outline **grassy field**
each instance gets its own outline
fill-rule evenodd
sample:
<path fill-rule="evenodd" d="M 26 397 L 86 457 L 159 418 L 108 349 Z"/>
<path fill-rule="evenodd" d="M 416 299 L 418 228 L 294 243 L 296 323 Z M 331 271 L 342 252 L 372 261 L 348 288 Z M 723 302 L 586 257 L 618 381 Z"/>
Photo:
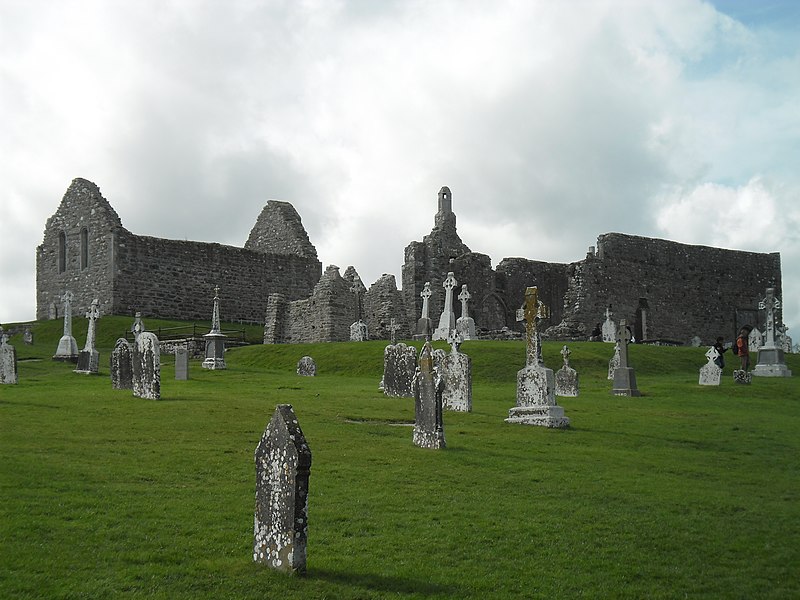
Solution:
<path fill-rule="evenodd" d="M 71 365 L 50 361 L 62 331 L 60 322 L 36 323 L 34 347 L 12 338 L 18 352 L 20 385 L 0 387 L 0 598 L 574 598 L 800 598 L 800 355 L 787 356 L 794 379 L 754 378 L 752 386 L 734 386 L 729 365 L 720 388 L 697 385 L 705 349 L 632 346 L 630 353 L 642 398 L 611 397 L 606 373 L 611 344 L 572 343 L 571 365 L 580 373 L 581 396 L 560 399 L 573 426 L 563 431 L 503 423 L 515 400 L 515 372 L 525 363 L 523 342 L 466 342 L 461 349 L 473 357 L 473 413 L 445 413 L 446 451 L 423 450 L 412 445 L 413 399 L 387 399 L 379 391 L 384 342 L 242 347 L 227 352 L 228 371 L 207 372 L 192 360 L 190 381 L 175 381 L 171 357 L 163 357 L 161 402 L 133 398 L 129 391 L 112 390 L 107 365 L 113 341 L 131 324 L 131 318 L 104 317 L 97 323 L 102 369 L 100 376 L 74 375 Z M 251 556 L 255 477 L 253 451 L 277 403 L 292 403 L 312 451 L 307 576 L 288 576 L 253 564 Z M 318 377 L 301 379 L 293 371 L 298 358 L 306 354 L 316 357 Z M 560 343 L 544 343 L 545 362 L 553 369 L 561 366 Z M 76 339 L 83 346 L 86 320 L 75 319 Z M 149 330 L 170 323 L 145 320 Z"/>

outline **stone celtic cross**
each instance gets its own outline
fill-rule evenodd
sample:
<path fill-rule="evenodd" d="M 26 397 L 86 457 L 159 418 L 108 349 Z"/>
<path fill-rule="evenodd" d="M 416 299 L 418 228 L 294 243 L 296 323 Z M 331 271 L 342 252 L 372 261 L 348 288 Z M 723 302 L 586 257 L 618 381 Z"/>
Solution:
<path fill-rule="evenodd" d="M 569 357 L 571 354 L 571 352 L 567 346 L 568 345 L 564 345 L 560 353 L 561 353 L 563 359 L 563 363 L 564 367 L 569 367 Z"/>
<path fill-rule="evenodd" d="M 458 299 L 460 300 L 462 305 L 462 309 L 461 316 L 465 318 L 469 316 L 468 311 L 468 302 L 471 298 L 471 294 L 467 291 L 467 284 L 463 284 L 460 294 L 458 295 Z"/>
<path fill-rule="evenodd" d="M 366 290 L 366 289 L 357 273 L 353 278 L 352 285 L 349 290 L 350 291 L 355 294 L 355 321 L 357 322 L 361 320 L 362 316 L 362 295 Z"/>
<path fill-rule="evenodd" d="M 219 301 L 219 286 L 215 284 L 214 290 L 213 309 L 212 316 L 211 333 L 219 333 L 221 330 L 220 320 Z"/>
<path fill-rule="evenodd" d="M 605 316 L 607 320 L 610 320 L 613 313 L 610 309 L 610 305 L 609 307 L 607 307 L 605 312 Z"/>
<path fill-rule="evenodd" d="M 67 290 L 61 298 L 64 306 L 64 313 L 63 336 L 72 336 L 72 314 L 71 303 L 74 297 L 73 293 L 71 291 Z"/>
<path fill-rule="evenodd" d="M 390 332 L 391 340 L 391 344 L 394 345 L 396 344 L 396 332 L 400 329 L 400 325 L 396 321 L 394 318 L 391 318 L 388 328 Z"/>
<path fill-rule="evenodd" d="M 443 286 L 445 289 L 445 302 L 443 312 L 452 312 L 453 296 L 453 289 L 456 287 L 457 283 L 453 272 L 448 272 L 447 277 L 443 282 Z"/>
<path fill-rule="evenodd" d="M 774 296 L 774 288 L 766 288 L 766 297 L 759 302 L 758 307 L 761 310 L 766 310 L 766 340 L 765 347 L 770 348 L 775 348 L 775 311 L 780 308 L 781 304 L 779 299 Z"/>
<path fill-rule="evenodd" d="M 527 366 L 542 364 L 541 345 L 540 335 L 538 329 L 538 321 L 549 316 L 549 308 L 542 302 L 538 299 L 538 288 L 534 286 L 526 288 L 525 297 L 525 301 L 521 313 L 521 319 L 518 312 L 518 320 L 524 320 L 526 325 L 526 335 L 527 351 L 526 362 Z"/>
<path fill-rule="evenodd" d="M 432 295 L 431 286 L 430 282 L 426 282 L 420 295 L 423 299 L 422 312 L 421 318 L 425 319 L 429 319 L 429 300 Z"/>
<path fill-rule="evenodd" d="M 620 358 L 620 367 L 625 368 L 629 366 L 628 361 L 628 345 L 630 342 L 632 337 L 630 332 L 627 327 L 626 320 L 622 319 L 620 322 L 616 340 L 618 342 Z"/>
<path fill-rule="evenodd" d="M 99 299 L 94 299 L 91 304 L 89 309 L 85 315 L 88 320 L 88 325 L 87 336 L 84 351 L 92 351 L 95 349 L 96 331 L 96 320 L 100 317 L 99 308 Z"/>

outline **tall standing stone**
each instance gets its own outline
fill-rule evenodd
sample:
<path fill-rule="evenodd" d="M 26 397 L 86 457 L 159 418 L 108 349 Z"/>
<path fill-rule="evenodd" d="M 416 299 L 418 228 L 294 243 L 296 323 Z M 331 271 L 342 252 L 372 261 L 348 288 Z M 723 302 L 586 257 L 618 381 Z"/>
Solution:
<path fill-rule="evenodd" d="M 96 322 L 99 317 L 99 303 L 98 299 L 94 299 L 86 315 L 88 322 L 87 335 L 84 349 L 79 354 L 77 366 L 74 372 L 84 374 L 97 374 L 99 366 L 99 354 L 96 348 Z"/>
<path fill-rule="evenodd" d="M 617 341 L 619 350 L 620 362 L 620 366 L 615 369 L 613 383 L 612 394 L 622 396 L 639 396 L 641 395 L 637 387 L 634 369 L 629 366 L 628 357 L 628 345 L 632 337 L 625 320 L 621 320 L 617 335 Z"/>
<path fill-rule="evenodd" d="M 311 452 L 291 405 L 282 404 L 277 406 L 273 415 L 265 430 L 255 451 L 256 482 L 255 503 L 253 560 L 277 570 L 302 573 L 306 571 L 308 527 L 308 497 L 311 462 Z"/>
<path fill-rule="evenodd" d="M 763 346 L 758 349 L 758 362 L 752 372 L 752 376 L 777 377 L 791 377 L 792 373 L 785 363 L 784 349 L 776 341 L 776 312 L 781 306 L 781 302 L 774 294 L 774 288 L 767 288 L 765 298 L 760 301 L 759 309 L 766 310 L 766 338 Z"/>
<path fill-rule="evenodd" d="M 189 354 L 187 346 L 178 346 L 176 345 L 174 350 L 175 356 L 175 379 L 178 380 L 184 381 L 189 379 Z"/>
<path fill-rule="evenodd" d="M 64 306 L 64 317 L 63 334 L 60 340 L 55 354 L 52 358 L 56 360 L 68 362 L 77 362 L 78 356 L 78 347 L 77 342 L 72 335 L 72 310 L 71 303 L 74 297 L 71 291 L 67 290 L 61 298 Z"/>
<path fill-rule="evenodd" d="M 138 337 L 140 333 L 146 331 L 145 325 L 142 319 L 141 311 L 136 311 L 134 317 L 134 322 L 131 327 L 131 331 L 134 336 L 134 340 Z"/>
<path fill-rule="evenodd" d="M 538 299 L 538 287 L 527 287 L 525 295 L 525 303 L 521 315 L 526 324 L 526 366 L 517 373 L 517 397 L 516 406 L 510 409 L 506 422 L 557 428 L 565 428 L 569 426 L 569 420 L 564 414 L 564 409 L 556 404 L 554 392 L 554 376 L 552 370 L 544 366 L 541 355 L 541 342 L 538 330 L 538 321 L 548 315 L 547 307 Z"/>
<path fill-rule="evenodd" d="M 706 352 L 707 364 L 702 366 L 699 373 L 699 385 L 715 386 L 719 386 L 721 381 L 722 370 L 716 362 L 720 355 L 719 351 L 712 345 Z"/>
<path fill-rule="evenodd" d="M 460 336 L 461 340 L 472 340 L 477 338 L 474 319 L 469 316 L 468 307 L 468 303 L 472 296 L 468 291 L 467 284 L 463 284 L 458 299 L 461 301 L 462 307 L 461 317 L 456 320 L 456 329 Z"/>
<path fill-rule="evenodd" d="M 415 411 L 415 423 L 413 431 L 413 443 L 420 447 L 432 449 L 441 449 L 446 447 L 442 414 L 442 402 L 443 382 L 433 363 L 432 348 L 430 342 L 426 340 L 420 353 L 419 364 L 414 381 Z"/>
<path fill-rule="evenodd" d="M 14 346 L 8 344 L 8 336 L 0 326 L 0 384 L 18 384 L 18 376 L 16 350 Z"/>
<path fill-rule="evenodd" d="M 557 371 L 555 375 L 555 395 L 565 397 L 577 397 L 579 394 L 579 381 L 577 372 L 569 366 L 569 357 L 572 353 L 565 344 L 561 351 L 563 362 L 562 368 Z"/>
<path fill-rule="evenodd" d="M 415 331 L 415 338 L 429 338 L 431 331 L 431 320 L 429 316 L 429 301 L 432 294 L 431 286 L 430 282 L 426 282 L 420 294 L 422 301 L 421 316 L 417 323 Z"/>
<path fill-rule="evenodd" d="M 614 377 L 614 373 L 621 365 L 620 351 L 620 347 L 619 343 L 615 343 L 614 352 L 608 364 L 608 372 L 607 379 L 613 381 Z"/>
<path fill-rule="evenodd" d="M 384 369 L 381 385 L 384 395 L 391 397 L 414 397 L 414 390 L 413 386 L 415 377 L 417 357 L 415 347 L 400 343 L 387 345 L 384 350 Z"/>
<path fill-rule="evenodd" d="M 213 370 L 222 370 L 226 369 L 226 364 L 224 358 L 224 352 L 226 336 L 221 332 L 219 302 L 219 287 L 215 285 L 214 293 L 212 319 L 212 323 L 210 332 L 204 335 L 205 341 L 205 358 L 202 364 L 202 368 Z"/>
<path fill-rule="evenodd" d="M 460 352 L 461 337 L 455 331 L 448 341 L 451 345 L 451 350 L 442 361 L 442 376 L 444 384 L 442 395 L 443 409 L 461 412 L 472 412 L 472 392 L 471 359 L 467 354 Z"/>
<path fill-rule="evenodd" d="M 133 378 L 132 345 L 124 338 L 119 338 L 116 342 L 110 358 L 110 372 L 113 389 L 133 389 Z"/>
<path fill-rule="evenodd" d="M 455 316 L 453 308 L 453 289 L 456 287 L 457 283 L 453 272 L 448 272 L 447 276 L 443 283 L 445 290 L 445 301 L 444 306 L 437 329 L 433 332 L 433 340 L 446 340 L 450 337 L 451 332 L 455 330 Z"/>
<path fill-rule="evenodd" d="M 133 346 L 132 358 L 133 386 L 133 395 L 137 397 L 156 400 L 160 399 L 160 351 L 158 338 L 152 332 L 141 332 L 137 338 Z"/>
<path fill-rule="evenodd" d="M 602 341 L 608 343 L 614 343 L 617 337 L 617 327 L 615 323 L 611 318 L 613 314 L 610 305 L 605 312 L 605 320 L 602 326 Z"/>

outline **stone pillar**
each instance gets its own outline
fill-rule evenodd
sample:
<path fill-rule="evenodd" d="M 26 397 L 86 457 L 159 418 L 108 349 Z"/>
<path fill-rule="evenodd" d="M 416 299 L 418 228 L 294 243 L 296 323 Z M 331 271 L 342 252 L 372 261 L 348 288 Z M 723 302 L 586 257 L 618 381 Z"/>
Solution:
<path fill-rule="evenodd" d="M 414 381 L 415 411 L 415 423 L 413 431 L 413 443 L 420 447 L 432 449 L 441 449 L 446 447 L 442 415 L 442 399 L 443 383 L 438 372 L 434 368 L 433 363 L 432 348 L 429 341 L 426 341 L 421 351 L 419 359 L 419 367 L 416 373 Z"/>
<path fill-rule="evenodd" d="M 219 305 L 219 287 L 215 285 L 214 294 L 212 318 L 212 323 L 210 332 L 204 335 L 205 341 L 205 358 L 202 364 L 202 368 L 213 370 L 222 370 L 226 369 L 226 364 L 224 358 L 224 352 L 226 336 L 221 331 Z"/>
<path fill-rule="evenodd" d="M 64 319 L 63 334 L 60 340 L 55 354 L 52 358 L 56 360 L 68 362 L 77 362 L 78 356 L 78 348 L 76 340 L 72 335 L 72 312 L 71 303 L 74 297 L 71 291 L 67 290 L 61 299 L 64 307 Z"/>
<path fill-rule="evenodd" d="M 452 332 L 455 328 L 455 315 L 453 309 L 453 290 L 457 284 L 453 271 L 448 273 L 447 277 L 443 283 L 445 290 L 445 301 L 443 310 L 439 320 L 439 324 L 433 335 L 433 340 L 447 340 Z"/>
<path fill-rule="evenodd" d="M 141 332 L 133 345 L 132 360 L 132 369 L 133 395 L 137 397 L 156 400 L 160 399 L 160 350 L 158 338 L 152 332 Z"/>
<path fill-rule="evenodd" d="M 18 384 L 18 375 L 16 349 L 12 345 L 8 344 L 8 336 L 0 326 L 0 384 Z"/>

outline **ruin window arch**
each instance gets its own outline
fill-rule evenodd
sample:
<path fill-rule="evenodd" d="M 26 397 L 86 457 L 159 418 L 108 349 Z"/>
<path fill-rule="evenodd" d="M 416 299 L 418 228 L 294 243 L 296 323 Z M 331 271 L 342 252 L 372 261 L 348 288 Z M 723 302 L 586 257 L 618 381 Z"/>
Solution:
<path fill-rule="evenodd" d="M 58 237 L 58 272 L 61 273 L 65 272 L 66 268 L 66 236 L 65 232 L 61 231 Z"/>
<path fill-rule="evenodd" d="M 80 264 L 81 270 L 88 268 L 88 232 L 87 228 L 82 228 L 80 236 Z"/>

